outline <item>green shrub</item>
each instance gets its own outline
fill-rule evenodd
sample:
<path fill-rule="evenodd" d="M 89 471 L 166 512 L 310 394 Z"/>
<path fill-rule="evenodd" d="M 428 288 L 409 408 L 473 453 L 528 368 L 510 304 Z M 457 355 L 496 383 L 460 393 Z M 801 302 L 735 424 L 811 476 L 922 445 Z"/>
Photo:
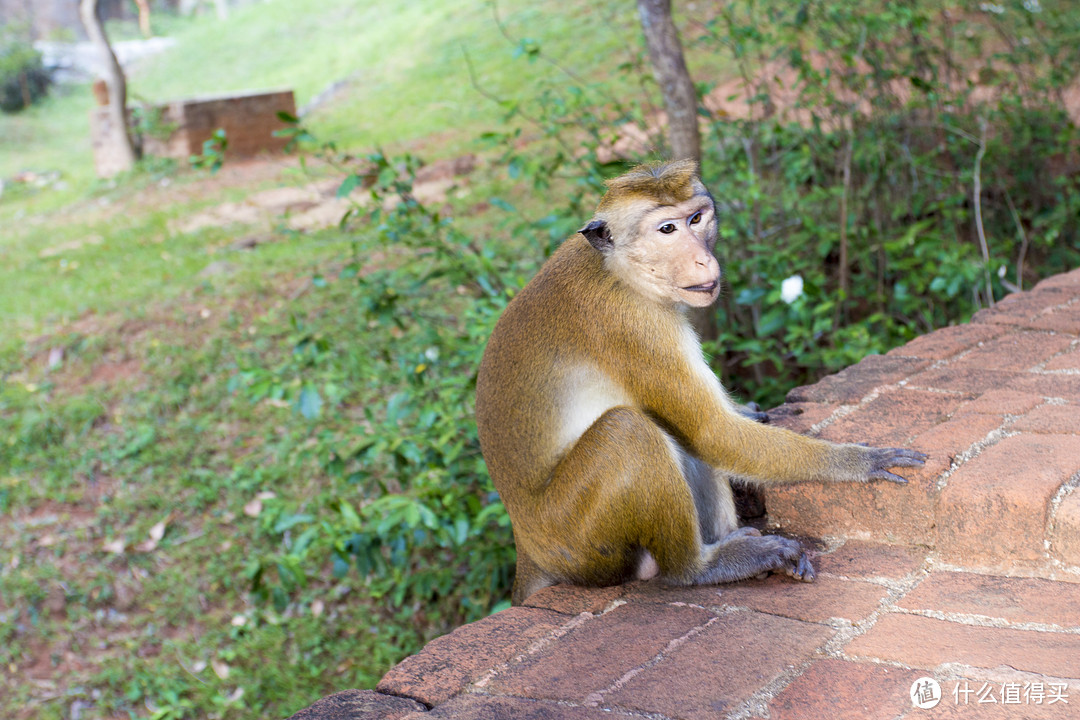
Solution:
<path fill-rule="evenodd" d="M 50 75 L 44 67 L 41 54 L 27 41 L 7 32 L 2 32 L 0 36 L 0 110 L 9 113 L 17 112 L 45 96 L 51 81 Z"/>

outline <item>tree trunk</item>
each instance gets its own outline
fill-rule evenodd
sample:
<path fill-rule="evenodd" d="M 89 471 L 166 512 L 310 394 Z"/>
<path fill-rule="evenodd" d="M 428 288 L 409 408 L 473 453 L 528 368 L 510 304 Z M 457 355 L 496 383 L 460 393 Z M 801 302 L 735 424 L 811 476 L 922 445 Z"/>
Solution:
<path fill-rule="evenodd" d="M 660 87 L 668 117 L 668 138 L 674 160 L 689 158 L 701 162 L 701 140 L 698 126 L 697 99 L 696 90 L 687 70 L 680 40 L 672 18 L 670 0 L 638 0 L 637 4 L 655 78 Z"/>
<path fill-rule="evenodd" d="M 126 99 L 126 79 L 109 43 L 102 24 L 97 14 L 98 0 L 79 0 L 79 11 L 82 22 L 92 43 L 97 47 L 103 61 L 105 72 L 105 80 L 108 90 L 109 108 L 114 145 L 118 154 L 118 160 L 123 169 L 130 169 L 134 167 L 138 154 L 128 126 Z"/>
<path fill-rule="evenodd" d="M 668 138 L 673 160 L 691 159 L 701 163 L 701 141 L 698 123 L 698 97 L 686 65 L 680 39 L 672 18 L 670 0 L 637 0 L 642 27 L 646 40 L 655 79 L 660 86 L 668 119 Z M 703 340 L 714 340 L 718 334 L 715 310 L 710 307 L 691 310 L 690 315 L 693 326 Z"/>

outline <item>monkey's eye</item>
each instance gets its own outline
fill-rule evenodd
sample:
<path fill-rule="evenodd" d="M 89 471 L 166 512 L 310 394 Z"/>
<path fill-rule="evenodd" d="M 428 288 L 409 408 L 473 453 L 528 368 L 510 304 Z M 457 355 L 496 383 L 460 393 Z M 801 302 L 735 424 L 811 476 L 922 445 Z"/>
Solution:
<path fill-rule="evenodd" d="M 676 231 L 676 227 L 674 223 L 666 223 L 659 227 L 659 231 L 664 234 L 670 234 Z"/>
<path fill-rule="evenodd" d="M 689 220 L 689 224 L 692 225 L 698 224 L 702 218 L 702 213 L 698 210 Z"/>

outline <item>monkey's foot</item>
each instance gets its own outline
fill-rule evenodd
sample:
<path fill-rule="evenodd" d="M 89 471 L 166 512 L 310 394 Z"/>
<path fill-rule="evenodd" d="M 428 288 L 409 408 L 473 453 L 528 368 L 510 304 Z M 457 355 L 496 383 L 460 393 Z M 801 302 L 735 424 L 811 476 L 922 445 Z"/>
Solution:
<path fill-rule="evenodd" d="M 732 581 L 755 577 L 772 572 L 783 573 L 795 579 L 811 583 L 817 575 L 800 543 L 794 540 L 774 535 L 761 535 L 752 528 L 746 527 L 735 530 L 722 540 L 710 567 L 694 582 L 703 584 Z"/>

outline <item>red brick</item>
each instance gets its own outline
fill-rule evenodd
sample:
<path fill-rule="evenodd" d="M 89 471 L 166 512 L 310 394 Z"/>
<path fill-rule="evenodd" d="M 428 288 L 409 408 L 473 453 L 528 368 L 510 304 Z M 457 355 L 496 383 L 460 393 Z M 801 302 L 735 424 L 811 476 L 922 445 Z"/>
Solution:
<path fill-rule="evenodd" d="M 1063 499 L 1056 512 L 1053 524 L 1053 533 L 1051 539 L 1051 552 L 1062 561 L 1073 566 L 1080 566 L 1080 491 L 1074 491 Z"/>
<path fill-rule="evenodd" d="M 911 468 L 903 468 L 899 473 L 913 479 L 907 484 L 898 484 L 886 481 L 872 481 L 868 483 L 805 483 L 797 485 L 770 487 L 766 489 L 765 502 L 770 520 L 788 532 L 815 536 L 836 535 L 844 537 L 869 536 L 888 542 L 911 544 L 927 543 L 932 536 L 936 482 L 931 479 L 920 478 Z M 947 467 L 941 458 L 930 458 L 928 465 L 935 463 L 939 472 Z"/>
<path fill-rule="evenodd" d="M 1012 379 L 1012 388 L 1019 391 L 1037 394 L 1047 398 L 1063 398 L 1069 400 L 1080 401 L 1080 375 L 1032 373 L 1021 373 Z"/>
<path fill-rule="evenodd" d="M 633 588 L 628 598 L 633 602 L 685 603 L 716 609 L 729 607 L 744 608 L 810 622 L 824 622 L 832 618 L 840 618 L 856 621 L 869 616 L 878 606 L 887 593 L 883 587 L 869 583 L 820 576 L 814 583 L 799 582 L 783 575 L 772 575 L 762 580 L 754 579 L 712 586 L 680 587 L 667 587 L 658 582 L 642 583 Z"/>
<path fill-rule="evenodd" d="M 814 385 L 796 388 L 788 393 L 787 402 L 807 402 L 854 403 L 880 387 L 893 384 L 908 377 L 930 364 L 926 360 L 892 356 L 870 355 L 858 363 L 838 373 L 824 378 Z"/>
<path fill-rule="evenodd" d="M 457 720 L 614 720 L 633 717 L 622 712 L 601 710 L 597 708 L 577 707 L 564 704 L 522 698 L 490 696 L 475 694 L 469 694 L 455 698 L 448 702 L 437 706 L 427 713 L 406 720 L 433 720 L 441 718 Z M 373 720 L 379 716 L 371 716 Z"/>
<path fill-rule="evenodd" d="M 897 602 L 899 607 L 915 610 L 926 610 L 987 616 L 1015 623 L 1031 622 L 1068 627 L 1080 627 L 1080 584 L 1057 582 L 1043 579 L 990 576 L 971 573 L 935 572 Z"/>
<path fill-rule="evenodd" d="M 1054 308 L 1037 316 L 1031 323 L 1032 327 L 1068 334 L 1074 336 L 1080 334 L 1080 304 L 1075 303 L 1067 306 Z"/>
<path fill-rule="evenodd" d="M 998 336 L 1007 331 L 1004 327 L 989 325 L 977 325 L 967 324 L 943 328 L 917 338 L 903 346 L 890 351 L 888 355 L 893 356 L 914 357 L 932 360 L 940 360 L 949 358 Z"/>
<path fill-rule="evenodd" d="M 413 712 L 424 712 L 428 709 L 423 705 L 410 699 L 386 695 L 369 690 L 346 690 L 323 698 L 306 708 L 291 716 L 288 720 L 351 720 L 368 717 L 389 720 L 398 720 Z"/>
<path fill-rule="evenodd" d="M 1036 292 L 1012 293 L 996 303 L 994 308 L 981 310 L 972 317 L 972 323 L 986 323 L 1022 326 L 1028 326 L 1043 311 L 1069 302 L 1076 294 L 1072 288 L 1049 288 Z"/>
<path fill-rule="evenodd" d="M 1054 355 L 1068 348 L 1073 339 L 1067 336 L 1036 332 L 1022 331 L 1008 334 L 986 343 L 949 365 L 954 368 L 976 368 L 982 370 L 1017 371 L 1030 369 L 1040 364 Z"/>
<path fill-rule="evenodd" d="M 925 561 L 928 552 L 926 548 L 871 543 L 860 540 L 847 540 L 842 546 L 829 553 L 818 556 L 814 561 L 819 574 L 826 573 L 838 575 L 849 578 L 881 578 L 897 579 L 906 577 L 920 568 Z"/>
<path fill-rule="evenodd" d="M 909 385 L 910 388 L 966 393 L 980 395 L 994 389 L 1006 389 L 1017 390 L 1016 384 L 1023 373 L 1005 371 L 977 370 L 969 367 L 963 368 L 948 366 L 929 369 L 911 378 Z"/>
<path fill-rule="evenodd" d="M 768 704 L 770 720 L 892 720 L 911 707 L 910 686 L 920 676 L 919 672 L 877 665 L 850 662 L 828 658 L 815 663 Z"/>
<path fill-rule="evenodd" d="M 1024 432 L 1062 434 L 1080 434 L 1080 404 L 1072 403 L 1063 405 L 1044 405 L 1035 409 L 1011 425 L 1010 430 Z"/>
<path fill-rule="evenodd" d="M 607 688 L 629 671 L 649 661 L 662 651 L 671 641 L 708 622 L 712 615 L 704 610 L 688 607 L 676 607 L 654 604 L 625 605 L 584 623 L 562 638 L 549 649 L 540 653 L 496 678 L 488 686 L 496 692 L 527 697 L 581 701 L 590 694 Z"/>
<path fill-rule="evenodd" d="M 809 434 L 814 425 L 823 421 L 832 415 L 840 406 L 836 404 L 806 402 L 808 403 L 786 403 L 769 411 L 769 423 L 781 427 L 803 434 Z"/>
<path fill-rule="evenodd" d="M 647 713 L 654 713 L 690 720 L 720 718 L 789 668 L 805 661 L 832 636 L 833 631 L 827 627 L 753 612 L 737 611 L 718 618 L 703 630 L 669 651 L 661 662 L 640 672 L 603 699 L 604 704 Z"/>
<path fill-rule="evenodd" d="M 887 594 L 886 588 L 871 583 L 819 576 L 814 583 L 796 582 L 784 576 L 773 575 L 763 580 L 750 580 L 740 583 L 719 586 L 720 602 L 726 605 L 744 607 L 785 617 L 812 622 L 823 622 L 833 618 L 847 619 L 854 622 L 864 619 L 877 609 Z"/>
<path fill-rule="evenodd" d="M 1041 705 L 1030 701 L 1024 702 L 1023 690 L 1025 682 L 1042 682 L 1045 687 L 1054 681 L 1043 679 L 1019 681 L 1015 680 L 1007 681 L 1019 686 L 1019 703 L 1002 704 L 1003 682 L 980 679 L 951 679 L 941 682 L 943 699 L 934 709 L 925 711 L 917 710 L 907 717 L 916 720 L 920 715 L 935 720 L 1075 720 L 1080 714 L 1077 710 L 1077 695 L 1075 689 L 1065 693 L 1069 704 L 1058 702 L 1050 705 L 1046 699 Z M 984 702 L 980 703 L 978 698 L 986 686 L 995 698 L 997 703 Z M 956 691 L 958 687 L 970 690 L 971 694 Z"/>
<path fill-rule="evenodd" d="M 915 436 L 944 421 L 968 398 L 957 395 L 905 389 L 887 390 L 858 410 L 838 419 L 822 430 L 820 437 L 837 442 L 864 442 L 878 446 L 904 446 Z"/>
<path fill-rule="evenodd" d="M 1039 291 L 1053 289 L 1073 290 L 1080 293 L 1080 267 L 1071 271 L 1051 276 L 1042 280 L 1035 285 L 1034 290 Z"/>
<path fill-rule="evenodd" d="M 991 389 L 970 402 L 961 405 L 956 412 L 957 416 L 975 413 L 981 414 L 1004 415 L 1002 414 L 1019 415 L 1029 411 L 1044 402 L 1043 398 L 1035 394 L 1023 393 L 1005 389 Z"/>
<path fill-rule="evenodd" d="M 1047 362 L 1044 369 L 1048 371 L 1073 370 L 1080 370 L 1080 346 L 1051 359 Z"/>
<path fill-rule="evenodd" d="M 413 698 L 429 705 L 435 705 L 459 693 L 470 683 L 479 678 L 492 667 L 507 662 L 525 650 L 529 645 L 561 628 L 568 621 L 565 616 L 541 609 L 514 607 L 462 627 L 427 644 L 421 652 L 404 660 L 388 672 L 380 681 L 376 689 L 383 693 Z"/>
<path fill-rule="evenodd" d="M 1080 468 L 1080 436 L 1020 435 L 1006 438 L 963 465 L 949 480 L 941 495 L 937 523 L 938 551 L 944 560 L 994 567 L 1008 567 L 1017 562 L 1028 564 L 1042 560 L 1049 501 L 1068 478 Z"/>
<path fill-rule="evenodd" d="M 945 470 L 950 468 L 958 456 L 967 451 L 974 445 L 986 439 L 989 434 L 1000 427 L 1004 421 L 1004 415 L 976 414 L 969 414 L 955 417 L 948 421 L 935 426 L 912 441 L 910 446 L 926 453 L 929 457 L 924 468 L 904 469 L 903 474 L 911 480 L 934 480 Z"/>
<path fill-rule="evenodd" d="M 600 588 L 591 588 L 568 585 L 556 585 L 536 592 L 527 598 L 523 606 L 546 609 L 565 614 L 575 615 L 586 612 L 595 614 L 601 612 L 614 601 L 623 597 L 627 593 L 626 586 L 615 586 Z"/>
<path fill-rule="evenodd" d="M 967 625 L 908 614 L 889 614 L 884 616 L 865 634 L 854 639 L 843 651 L 849 657 L 901 663 L 908 666 L 933 670 L 944 663 L 958 663 L 980 668 L 996 668 L 1003 665 L 1017 670 L 1037 673 L 1053 677 L 1080 677 L 1080 635 Z"/>

